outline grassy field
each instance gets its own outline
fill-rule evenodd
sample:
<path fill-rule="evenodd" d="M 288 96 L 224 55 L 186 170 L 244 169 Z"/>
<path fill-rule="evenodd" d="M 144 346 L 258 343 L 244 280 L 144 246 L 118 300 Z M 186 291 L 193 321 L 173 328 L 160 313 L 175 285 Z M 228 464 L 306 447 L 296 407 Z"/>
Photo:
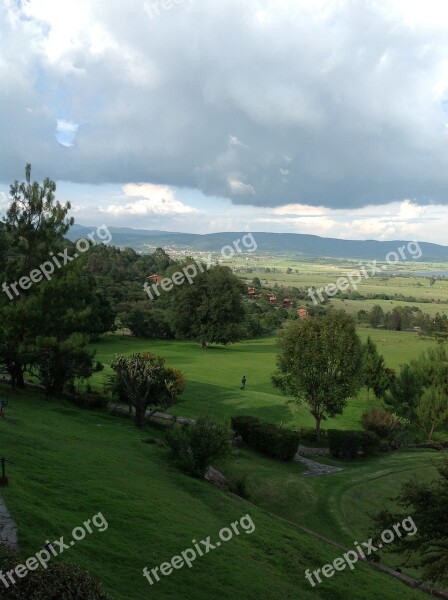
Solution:
<path fill-rule="evenodd" d="M 146 340 L 110 335 L 94 346 L 97 352 L 97 358 L 105 364 L 105 372 L 93 375 L 92 384 L 100 390 L 106 372 L 110 372 L 109 364 L 115 353 L 128 354 L 132 352 L 150 351 L 165 357 L 168 364 L 185 372 L 187 382 L 186 389 L 179 404 L 170 412 L 191 417 L 197 417 L 205 413 L 210 413 L 221 419 L 240 414 L 250 414 L 274 422 L 303 427 L 313 426 L 313 420 L 305 406 L 298 407 L 294 404 L 288 404 L 287 399 L 271 384 L 270 375 L 274 371 L 277 351 L 276 338 L 272 337 L 246 341 L 227 347 L 211 347 L 205 350 L 193 342 Z M 359 328 L 359 334 L 364 341 L 368 335 L 377 343 L 379 350 L 385 357 L 387 366 L 396 369 L 402 364 L 416 357 L 435 342 L 424 339 L 413 333 L 388 331 Z M 366 408 L 374 406 L 374 400 L 367 404 L 366 393 L 363 388 L 355 398 L 350 399 L 343 415 L 324 422 L 323 427 L 358 428 L 360 417 Z M 246 375 L 248 381 L 245 391 L 240 390 L 241 375 Z"/>
<path fill-rule="evenodd" d="M 335 283 L 338 277 L 345 276 L 360 268 L 357 261 L 331 259 L 325 260 L 303 262 L 291 257 L 267 256 L 254 255 L 248 259 L 236 257 L 227 263 L 248 284 L 257 276 L 264 286 L 271 287 L 276 285 L 306 289 L 311 286 L 324 287 L 328 284 Z M 411 306 L 418 306 L 422 311 L 433 315 L 437 312 L 448 314 L 448 279 L 440 279 L 431 287 L 429 277 L 432 272 L 448 272 L 446 263 L 426 263 L 404 262 L 395 266 L 386 265 L 384 276 L 370 277 L 371 269 L 368 265 L 368 261 L 361 261 L 366 267 L 369 277 L 360 280 L 356 291 L 365 296 L 372 294 L 402 295 L 406 297 L 414 297 L 425 302 L 411 302 Z M 368 310 L 375 304 L 380 304 L 384 310 L 389 310 L 395 306 L 403 304 L 403 300 L 393 298 L 393 300 L 349 300 L 342 303 L 337 298 L 331 301 L 353 314 L 362 309 Z M 290 275 L 286 273 L 288 267 L 294 271 Z M 270 273 L 265 272 L 266 268 L 272 269 Z M 248 268 L 253 269 L 251 273 L 246 272 Z M 398 277 L 393 273 L 402 273 Z M 383 264 L 378 261 L 378 267 Z"/>
<path fill-rule="evenodd" d="M 41 548 L 46 539 L 70 538 L 72 529 L 101 511 L 108 523 L 108 529 L 101 533 L 96 531 L 69 549 L 59 560 L 72 560 L 99 576 L 113 600 L 140 600 L 151 596 L 169 600 L 192 598 L 243 598 L 248 600 L 343 599 L 350 587 L 350 598 L 362 600 L 374 600 L 380 595 L 399 600 L 417 600 L 422 594 L 360 564 L 354 571 L 344 571 L 313 589 L 304 578 L 304 569 L 317 569 L 340 555 L 338 550 L 265 513 L 262 509 L 222 493 L 209 484 L 183 475 L 168 462 L 166 449 L 142 443 L 142 438 L 154 432 L 137 432 L 128 422 L 101 413 L 89 412 L 58 402 L 50 402 L 28 392 L 11 395 L 11 390 L 1 387 L 0 391 L 12 396 L 6 419 L 0 422 L 2 451 L 9 459 L 10 486 L 1 491 L 19 528 L 20 543 L 25 556 L 31 556 Z M 252 535 L 242 534 L 196 561 L 192 569 L 184 568 L 163 579 L 152 589 L 142 575 L 143 566 L 153 568 L 190 546 L 192 539 L 216 538 L 219 530 L 249 513 L 255 525 Z M 290 471 L 287 479 L 272 483 L 292 494 L 287 504 L 311 506 L 298 464 L 295 472 Z M 337 525 L 327 521 L 329 514 L 323 513 L 319 528 L 335 534 Z M 335 511 L 340 513 L 339 506 L 348 512 L 350 499 L 335 502 Z M 291 492 L 290 478 L 296 478 L 304 491 Z M 317 516 L 302 515 L 308 524 L 318 525 Z M 272 493 L 267 502 L 268 508 L 276 508 Z M 287 508 L 287 516 L 297 519 L 297 513 Z M 334 497 L 339 497 L 335 486 Z"/>
<path fill-rule="evenodd" d="M 344 461 L 320 458 L 319 462 L 344 467 L 342 471 L 321 477 L 296 477 L 305 467 L 297 463 L 276 463 L 248 449 L 241 449 L 235 460 L 219 466 L 230 479 L 245 477 L 252 502 L 276 514 L 331 538 L 350 547 L 354 540 L 364 540 L 373 536 L 371 516 L 388 507 L 395 508 L 389 499 L 396 495 L 402 484 L 409 479 L 424 482 L 432 480 L 437 473 L 436 468 L 441 459 L 440 453 L 430 450 L 425 451 L 405 450 L 354 461 Z M 399 565 L 399 557 L 379 552 L 383 561 L 392 566 Z M 407 573 L 418 578 L 421 573 L 409 567 Z"/>

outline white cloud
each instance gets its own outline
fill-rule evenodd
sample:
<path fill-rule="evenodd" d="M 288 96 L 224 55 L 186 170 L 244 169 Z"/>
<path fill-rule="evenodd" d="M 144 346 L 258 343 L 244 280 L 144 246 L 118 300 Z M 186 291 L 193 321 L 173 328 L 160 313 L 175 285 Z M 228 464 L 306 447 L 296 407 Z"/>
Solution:
<path fill-rule="evenodd" d="M 228 177 L 227 182 L 232 194 L 239 195 L 255 194 L 255 191 L 252 185 L 243 182 L 239 180 L 232 177 Z"/>
<path fill-rule="evenodd" d="M 172 215 L 194 213 L 198 212 L 196 209 L 183 203 L 175 197 L 175 193 L 168 186 L 164 186 L 147 183 L 129 183 L 122 187 L 124 195 L 124 203 L 120 204 L 112 204 L 101 210 L 101 212 L 107 213 L 115 217 L 124 216 Z M 127 201 L 130 198 L 135 198 L 135 200 Z"/>

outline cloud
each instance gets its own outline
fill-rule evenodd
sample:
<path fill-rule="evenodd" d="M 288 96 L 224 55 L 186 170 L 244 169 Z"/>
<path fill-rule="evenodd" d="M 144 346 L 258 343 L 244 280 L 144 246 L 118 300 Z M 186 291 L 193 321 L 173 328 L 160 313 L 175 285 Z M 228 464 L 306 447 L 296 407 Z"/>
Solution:
<path fill-rule="evenodd" d="M 102 184 L 140 181 L 175 187 L 199 188 L 205 195 L 231 199 L 234 204 L 268 207 L 296 204 L 342 208 L 356 208 L 408 199 L 413 205 L 448 204 L 448 114 L 445 106 L 448 99 L 448 9 L 445 1 L 366 0 L 360 3 L 347 0 L 241 0 L 178 2 L 151 19 L 142 0 L 129 0 L 125 3 L 96 0 L 43 0 L 28 2 L 0 0 L 0 24 L 3 46 L 0 76 L 5 85 L 0 88 L 0 127 L 8 155 L 0 164 L 0 181 L 7 182 L 22 176 L 25 163 L 32 162 L 35 176 L 80 183 Z M 79 124 L 74 144 L 67 130 L 55 132 L 55 120 Z M 135 210 L 144 210 L 149 198 L 141 197 Z"/>
<path fill-rule="evenodd" d="M 239 180 L 232 177 L 228 177 L 227 182 L 232 194 L 237 195 L 255 194 L 255 191 L 252 185 L 243 182 Z"/>
<path fill-rule="evenodd" d="M 122 216 L 175 215 L 193 213 L 199 212 L 196 209 L 183 203 L 175 197 L 175 192 L 168 187 L 146 183 L 130 183 L 123 186 L 122 190 L 124 194 L 124 203 L 120 204 L 112 204 L 104 208 L 100 209 L 100 211 L 115 217 Z M 126 201 L 130 198 L 136 198 L 131 201 Z"/>

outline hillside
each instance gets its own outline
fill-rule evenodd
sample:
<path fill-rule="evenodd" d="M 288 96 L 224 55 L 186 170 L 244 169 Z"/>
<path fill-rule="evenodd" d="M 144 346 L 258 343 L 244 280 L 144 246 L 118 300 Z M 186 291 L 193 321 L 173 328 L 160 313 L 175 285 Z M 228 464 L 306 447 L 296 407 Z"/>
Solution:
<path fill-rule="evenodd" d="M 304 577 L 305 569 L 320 566 L 332 561 L 339 551 L 255 507 L 221 492 L 209 484 L 183 475 L 169 464 L 165 448 L 143 443 L 141 439 L 158 432 L 137 432 L 129 423 L 102 413 L 89 412 L 27 393 L 12 394 L 7 419 L 0 421 L 3 452 L 10 458 L 9 473 L 11 483 L 2 493 L 19 528 L 19 540 L 25 554 L 32 556 L 48 538 L 69 537 L 71 530 L 101 510 L 108 524 L 107 531 L 94 533 L 67 550 L 62 559 L 77 562 L 98 576 L 114 600 L 140 600 L 151 595 L 160 599 L 210 598 L 255 600 L 336 599 L 346 598 L 348 588 L 354 600 L 374 600 L 379 596 L 401 600 L 419 600 L 426 596 L 360 563 L 354 571 L 344 571 L 313 589 Z M 219 530 L 249 512 L 256 528 L 251 535 L 240 535 L 195 562 L 192 569 L 185 568 L 164 578 L 152 589 L 142 575 L 143 566 L 151 568 L 172 557 L 191 545 L 191 539 L 214 538 Z"/>
<path fill-rule="evenodd" d="M 361 240 L 347 240 L 328 238 L 305 234 L 254 232 L 254 237 L 257 243 L 257 253 L 292 255 L 304 257 L 351 258 L 384 260 L 388 252 L 396 252 L 398 248 L 409 243 L 409 241 L 398 240 L 390 241 Z M 136 250 L 150 251 L 158 246 L 195 251 L 204 251 L 219 252 L 223 246 L 230 244 L 235 240 L 242 238 L 248 232 L 224 232 L 201 235 L 175 232 L 169 232 L 116 227 L 109 227 L 113 245 L 124 247 L 130 247 Z M 448 247 L 426 242 L 420 242 L 422 252 L 421 261 L 448 261 Z M 73 241 L 88 235 L 94 228 L 78 225 L 74 225 L 66 236 Z"/>

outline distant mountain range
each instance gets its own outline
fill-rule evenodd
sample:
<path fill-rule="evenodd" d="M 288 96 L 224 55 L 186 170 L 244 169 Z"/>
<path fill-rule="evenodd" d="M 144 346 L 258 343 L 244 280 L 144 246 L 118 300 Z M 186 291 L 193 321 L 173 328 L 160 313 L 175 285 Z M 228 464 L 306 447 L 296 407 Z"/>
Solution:
<path fill-rule="evenodd" d="M 299 258 L 321 257 L 347 259 L 371 259 L 384 260 L 388 252 L 397 252 L 397 248 L 408 245 L 409 241 L 400 240 L 388 241 L 362 240 L 347 240 L 328 238 L 305 234 L 254 232 L 258 253 L 271 254 L 293 255 Z M 224 245 L 232 245 L 233 241 L 242 238 L 248 232 L 226 232 L 207 234 L 196 234 L 150 230 L 144 230 L 121 227 L 108 227 L 113 239 L 110 244 L 121 247 L 130 247 L 138 251 L 152 252 L 155 247 L 170 247 L 182 250 L 219 252 Z M 448 247 L 431 243 L 419 242 L 422 253 L 420 261 L 448 261 Z M 74 241 L 96 230 L 96 228 L 78 225 L 74 225 L 67 235 L 70 240 Z M 411 252 L 405 251 L 408 260 L 412 258 Z"/>

